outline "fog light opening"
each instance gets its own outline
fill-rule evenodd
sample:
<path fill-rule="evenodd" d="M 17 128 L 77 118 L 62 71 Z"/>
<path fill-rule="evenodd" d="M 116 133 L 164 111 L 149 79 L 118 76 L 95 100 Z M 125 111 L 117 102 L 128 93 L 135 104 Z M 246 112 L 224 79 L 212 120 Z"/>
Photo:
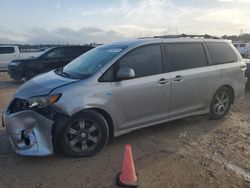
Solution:
<path fill-rule="evenodd" d="M 24 143 L 28 146 L 30 145 L 30 138 L 29 137 L 25 137 L 24 139 Z"/>
<path fill-rule="evenodd" d="M 21 139 L 24 141 L 25 145 L 30 146 L 31 142 L 29 136 L 29 131 L 25 130 L 23 130 L 21 135 Z"/>

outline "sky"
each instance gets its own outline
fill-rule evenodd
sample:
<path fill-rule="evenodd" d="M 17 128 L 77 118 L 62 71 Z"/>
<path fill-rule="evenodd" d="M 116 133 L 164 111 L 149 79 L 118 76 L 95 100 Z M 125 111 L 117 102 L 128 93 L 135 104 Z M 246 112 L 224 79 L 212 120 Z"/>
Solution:
<path fill-rule="evenodd" d="M 20 43 L 43 44 L 83 44 L 92 42 L 99 43 L 106 43 L 123 39 L 169 34 L 179 34 L 183 33 L 190 34 L 207 34 L 220 36 L 225 35 L 239 35 L 241 28 L 245 34 L 250 32 L 250 0 L 53 0 L 0 0 L 0 43 Z"/>

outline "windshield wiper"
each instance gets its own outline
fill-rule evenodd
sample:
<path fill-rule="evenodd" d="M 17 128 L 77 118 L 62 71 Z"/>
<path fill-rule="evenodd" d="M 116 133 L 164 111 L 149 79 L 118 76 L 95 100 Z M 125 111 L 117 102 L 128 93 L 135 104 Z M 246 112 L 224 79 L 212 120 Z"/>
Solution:
<path fill-rule="evenodd" d="M 65 72 L 63 72 L 59 73 L 63 76 L 63 75 L 69 78 L 71 78 L 70 74 L 69 74 Z"/>
<path fill-rule="evenodd" d="M 63 68 L 58 68 L 60 69 L 56 69 L 55 72 L 59 75 L 63 76 L 64 77 L 71 78 L 71 75 L 65 72 L 63 72 Z"/>

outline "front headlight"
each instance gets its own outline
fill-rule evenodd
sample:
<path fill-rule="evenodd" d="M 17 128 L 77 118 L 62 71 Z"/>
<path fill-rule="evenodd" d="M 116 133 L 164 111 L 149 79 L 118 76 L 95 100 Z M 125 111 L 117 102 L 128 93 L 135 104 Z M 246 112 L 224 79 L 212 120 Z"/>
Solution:
<path fill-rule="evenodd" d="M 10 61 L 9 66 L 17 66 L 22 62 L 11 62 Z"/>
<path fill-rule="evenodd" d="M 43 108 L 53 104 L 58 101 L 61 96 L 61 94 L 54 94 L 54 95 L 38 96 L 32 97 L 28 99 L 29 106 L 30 108 L 35 107 Z"/>

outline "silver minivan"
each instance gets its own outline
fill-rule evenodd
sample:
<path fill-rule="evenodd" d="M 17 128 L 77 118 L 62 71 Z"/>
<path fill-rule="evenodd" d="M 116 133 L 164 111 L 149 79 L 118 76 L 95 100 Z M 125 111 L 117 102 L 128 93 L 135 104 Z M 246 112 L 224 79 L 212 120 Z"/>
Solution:
<path fill-rule="evenodd" d="M 230 41 L 208 37 L 201 38 L 189 37 L 173 37 L 164 36 L 158 37 L 130 40 L 118 42 L 100 46 L 79 57 L 64 67 L 38 76 L 22 85 L 17 91 L 13 99 L 3 113 L 3 122 L 12 145 L 16 153 L 23 155 L 43 156 L 52 154 L 56 151 L 60 151 L 69 156 L 92 156 L 101 150 L 111 137 L 115 137 L 134 130 L 193 115 L 208 114 L 213 119 L 223 118 L 228 112 L 232 103 L 236 100 L 243 97 L 246 80 L 244 76 L 246 65 L 239 54 Z"/>

